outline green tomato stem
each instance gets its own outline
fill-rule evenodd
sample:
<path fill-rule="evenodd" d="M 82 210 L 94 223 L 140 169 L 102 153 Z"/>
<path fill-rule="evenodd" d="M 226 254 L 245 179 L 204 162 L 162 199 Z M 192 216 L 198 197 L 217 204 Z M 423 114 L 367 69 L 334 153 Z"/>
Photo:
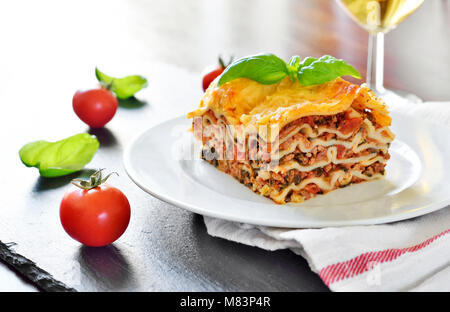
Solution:
<path fill-rule="evenodd" d="M 99 186 L 105 182 L 112 174 L 118 174 L 117 172 L 113 172 L 109 173 L 106 177 L 102 178 L 102 171 L 106 169 L 103 168 L 98 170 L 90 176 L 89 180 L 75 179 L 72 180 L 71 183 L 76 186 L 80 188 L 85 190 L 89 190 Z"/>

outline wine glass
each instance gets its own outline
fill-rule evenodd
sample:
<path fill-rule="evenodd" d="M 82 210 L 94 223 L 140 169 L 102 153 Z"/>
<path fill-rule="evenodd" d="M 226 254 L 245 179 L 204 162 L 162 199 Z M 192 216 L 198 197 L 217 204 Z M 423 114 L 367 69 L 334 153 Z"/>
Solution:
<path fill-rule="evenodd" d="M 407 17 L 415 11 L 419 6 L 423 4 L 424 0 L 336 0 L 352 18 L 361 26 L 369 32 L 369 40 L 368 53 L 366 82 L 370 88 L 374 91 L 377 96 L 385 97 L 394 91 L 384 89 L 383 85 L 384 65 L 384 35 L 395 27 Z M 417 96 L 403 92 L 395 91 L 417 102 L 422 102 Z"/>

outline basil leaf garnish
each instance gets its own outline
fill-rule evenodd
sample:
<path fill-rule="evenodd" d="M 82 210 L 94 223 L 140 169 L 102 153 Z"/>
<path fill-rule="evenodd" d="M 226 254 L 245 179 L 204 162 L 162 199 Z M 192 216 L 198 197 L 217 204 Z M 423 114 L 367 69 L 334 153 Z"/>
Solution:
<path fill-rule="evenodd" d="M 343 60 L 341 59 L 337 59 L 329 55 L 325 55 L 318 59 L 310 58 L 306 58 L 304 62 L 301 65 L 298 74 L 298 81 L 304 86 L 308 86 L 313 85 L 322 84 L 335 79 L 342 76 L 350 76 L 361 79 L 361 76 L 357 70 L 352 66 Z"/>
<path fill-rule="evenodd" d="M 300 57 L 296 55 L 296 56 L 291 57 L 287 67 L 288 67 L 289 76 L 292 82 L 295 82 L 297 75 L 298 70 L 300 65 Z"/>
<path fill-rule="evenodd" d="M 81 133 L 56 142 L 39 141 L 28 143 L 20 149 L 19 154 L 21 161 L 28 167 L 37 167 L 41 176 L 48 177 L 57 177 L 70 174 L 80 170 L 88 163 L 89 163 L 99 147 L 99 142 L 95 136 L 92 136 L 87 133 Z"/>
<path fill-rule="evenodd" d="M 247 78 L 262 84 L 273 84 L 279 82 L 288 75 L 288 70 L 286 64 L 283 60 L 272 54 L 260 54 L 242 58 L 235 61 L 226 68 L 219 79 L 218 86 L 220 86 L 230 81 L 240 78 Z"/>
<path fill-rule="evenodd" d="M 299 64 L 298 71 L 299 71 L 304 67 L 308 66 L 312 63 L 318 60 L 318 59 L 314 57 L 309 56 L 307 57 Z"/>
<path fill-rule="evenodd" d="M 138 75 L 134 75 L 128 76 L 121 78 L 115 78 L 107 75 L 102 72 L 96 67 L 95 72 L 97 79 L 102 85 L 110 90 L 116 94 L 117 98 L 122 99 L 126 99 L 134 96 L 137 92 L 146 87 L 148 83 L 146 78 Z"/>
<path fill-rule="evenodd" d="M 320 57 L 322 58 L 307 57 L 300 62 L 300 56 L 293 56 L 290 60 L 288 64 L 281 59 L 274 55 L 265 53 L 242 58 L 229 65 L 219 78 L 218 87 L 237 78 L 247 78 L 263 84 L 273 84 L 279 82 L 287 76 L 293 81 L 298 80 L 300 84 L 306 86 L 322 84 L 342 76 L 350 76 L 361 79 L 361 76 L 355 68 L 343 60 L 327 55 Z"/>

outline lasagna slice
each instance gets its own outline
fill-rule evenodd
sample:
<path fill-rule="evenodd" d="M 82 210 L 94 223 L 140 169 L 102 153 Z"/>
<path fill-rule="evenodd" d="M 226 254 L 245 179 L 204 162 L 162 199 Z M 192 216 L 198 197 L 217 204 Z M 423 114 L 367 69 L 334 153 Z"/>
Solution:
<path fill-rule="evenodd" d="M 290 202 L 300 202 L 336 189 L 382 177 L 385 173 L 385 166 L 389 157 L 388 148 L 395 135 L 389 129 L 391 121 L 385 104 L 364 85 L 358 86 L 340 78 L 320 85 L 304 86 L 287 78 L 275 84 L 264 85 L 245 78 L 240 78 L 217 87 L 217 78 L 207 90 L 202 99 L 198 109 L 188 114 L 187 118 L 193 118 L 193 130 L 195 137 L 202 142 L 202 157 L 218 169 L 232 176 L 256 192 L 271 199 L 278 204 Z"/>

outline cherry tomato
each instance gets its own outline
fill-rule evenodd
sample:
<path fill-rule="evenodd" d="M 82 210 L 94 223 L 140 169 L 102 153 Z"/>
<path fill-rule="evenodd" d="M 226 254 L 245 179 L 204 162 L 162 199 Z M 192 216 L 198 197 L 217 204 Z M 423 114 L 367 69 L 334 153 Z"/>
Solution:
<path fill-rule="evenodd" d="M 231 63 L 233 58 L 231 58 L 228 64 L 224 63 L 221 57 L 219 57 L 219 66 L 212 69 L 206 70 L 206 74 L 204 74 L 202 82 L 203 91 L 207 91 L 206 90 L 214 79 L 223 73 L 227 66 Z"/>
<path fill-rule="evenodd" d="M 107 184 L 100 185 L 85 189 L 78 187 L 73 187 L 67 191 L 62 200 L 60 207 L 60 220 L 65 231 L 74 239 L 88 246 L 96 247 L 105 246 L 117 240 L 125 231 L 129 223 L 131 211 L 129 202 L 125 195 L 118 189 Z M 105 181 L 100 178 L 101 182 Z"/>
<path fill-rule="evenodd" d="M 203 91 L 207 91 L 206 90 L 214 79 L 220 75 L 221 75 L 224 70 L 224 68 L 220 67 L 210 71 L 204 75 L 202 83 L 203 89 Z"/>
<path fill-rule="evenodd" d="M 115 96 L 108 90 L 104 88 L 99 88 L 86 91 L 77 91 L 73 97 L 73 108 L 77 116 L 88 125 L 93 128 L 100 128 L 105 126 L 114 116 L 118 107 L 118 102 Z"/>

